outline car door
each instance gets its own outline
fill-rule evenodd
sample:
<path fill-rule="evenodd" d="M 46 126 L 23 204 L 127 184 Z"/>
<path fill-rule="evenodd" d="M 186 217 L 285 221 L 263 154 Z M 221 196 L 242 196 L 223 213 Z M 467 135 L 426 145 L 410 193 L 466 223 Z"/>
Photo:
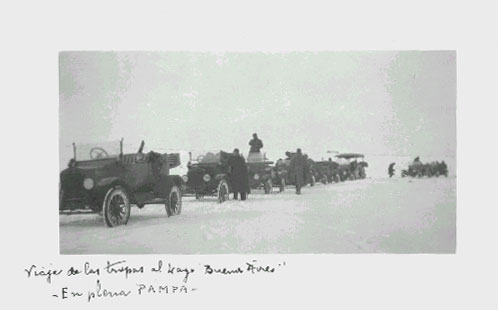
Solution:
<path fill-rule="evenodd" d="M 123 159 L 126 171 L 125 178 L 126 183 L 135 191 L 140 192 L 144 191 L 148 191 L 150 186 L 152 177 L 150 168 L 145 155 L 146 154 L 138 153 L 136 154 L 127 154 Z"/>

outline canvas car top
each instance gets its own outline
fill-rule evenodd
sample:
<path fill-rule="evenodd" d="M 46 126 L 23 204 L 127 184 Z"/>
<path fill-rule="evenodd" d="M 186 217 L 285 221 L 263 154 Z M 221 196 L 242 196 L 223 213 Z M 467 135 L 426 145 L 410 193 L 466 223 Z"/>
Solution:
<path fill-rule="evenodd" d="M 344 154 L 339 154 L 334 157 L 346 159 L 357 158 L 364 158 L 364 156 L 363 154 L 355 153 L 342 153 Z"/>

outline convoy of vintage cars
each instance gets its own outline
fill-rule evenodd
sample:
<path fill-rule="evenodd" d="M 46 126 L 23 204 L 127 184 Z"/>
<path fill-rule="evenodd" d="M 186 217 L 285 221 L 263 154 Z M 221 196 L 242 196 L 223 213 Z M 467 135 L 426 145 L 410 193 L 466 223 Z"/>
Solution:
<path fill-rule="evenodd" d="M 111 145 L 73 146 L 73 158 L 68 162 L 68 167 L 60 173 L 59 210 L 60 214 L 85 213 L 98 213 L 102 215 L 107 226 L 112 227 L 127 224 L 130 217 L 131 204 L 141 208 L 148 204 L 164 204 L 167 217 L 180 214 L 182 207 L 182 196 L 193 196 L 197 200 L 213 196 L 220 204 L 228 200 L 232 191 L 230 180 L 228 161 L 233 154 L 221 150 L 212 152 L 189 153 L 188 171 L 184 176 L 170 175 L 170 170 L 180 165 L 180 154 L 157 153 L 152 151 L 144 153 L 144 140 L 135 153 L 123 153 L 123 140 Z M 363 154 L 353 153 L 343 153 L 335 156 L 335 162 L 331 159 L 318 161 L 314 161 L 305 154 L 309 174 L 305 176 L 305 185 L 314 186 L 317 181 L 326 184 L 366 178 L 366 169 L 368 165 Z M 294 185 L 290 162 L 295 153 L 285 151 L 286 159 L 280 159 L 275 163 L 267 159 L 265 153 L 250 153 L 247 158 L 249 185 L 252 190 L 263 189 L 265 194 L 275 193 L 274 188 L 278 186 L 278 192 L 283 192 L 288 185 Z M 406 170 L 402 170 L 401 176 L 421 177 L 448 176 L 448 169 L 445 161 L 422 164 L 417 158 Z"/>

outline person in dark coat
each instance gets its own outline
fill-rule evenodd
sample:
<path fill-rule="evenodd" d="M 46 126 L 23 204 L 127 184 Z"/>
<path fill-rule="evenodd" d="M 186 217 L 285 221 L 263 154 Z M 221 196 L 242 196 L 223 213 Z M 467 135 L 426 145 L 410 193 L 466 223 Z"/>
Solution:
<path fill-rule="evenodd" d="M 241 195 L 241 200 L 246 200 L 247 196 L 247 193 L 249 193 L 249 182 L 248 171 L 246 163 L 243 157 L 239 154 L 239 150 L 237 148 L 233 150 L 233 154 L 228 160 L 229 174 L 232 190 L 234 194 L 234 199 L 237 200 L 239 192 Z"/>
<path fill-rule="evenodd" d="M 255 132 L 253 135 L 253 139 L 249 141 L 250 149 L 249 153 L 259 153 L 261 148 L 263 148 L 263 145 L 262 140 L 258 139 L 257 135 Z"/>
<path fill-rule="evenodd" d="M 290 171 L 295 181 L 296 189 L 296 194 L 301 194 L 301 188 L 303 184 L 304 186 L 306 176 L 308 172 L 306 167 L 308 167 L 306 158 L 302 155 L 301 151 L 302 150 L 298 148 L 295 156 L 293 156 L 290 162 Z"/>
<path fill-rule="evenodd" d="M 395 163 L 391 163 L 388 168 L 388 173 L 390 178 L 394 175 L 394 171 L 395 171 L 394 167 Z"/>

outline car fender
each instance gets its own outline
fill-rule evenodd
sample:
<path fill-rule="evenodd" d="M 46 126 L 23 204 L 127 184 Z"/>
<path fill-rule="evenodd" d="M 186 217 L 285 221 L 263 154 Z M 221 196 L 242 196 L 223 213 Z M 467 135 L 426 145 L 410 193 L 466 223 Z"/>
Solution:
<path fill-rule="evenodd" d="M 118 177 L 106 177 L 108 178 L 103 178 L 99 180 L 96 184 L 96 187 L 100 187 L 105 188 L 103 187 L 108 187 L 112 184 L 120 181 Z"/>
<path fill-rule="evenodd" d="M 216 180 L 220 181 L 225 178 L 226 178 L 226 174 L 217 174 L 215 177 Z"/>
<path fill-rule="evenodd" d="M 165 176 L 166 183 L 168 187 L 175 185 L 181 188 L 184 184 L 185 183 L 182 178 L 178 175 L 167 175 L 169 176 Z"/>
<path fill-rule="evenodd" d="M 128 185 L 119 178 L 117 177 L 106 177 L 108 178 L 103 178 L 96 183 L 95 189 L 99 196 L 103 199 L 106 194 L 110 188 L 117 186 L 120 186 L 124 188 L 131 197 L 130 198 L 134 199 L 133 194 L 133 192 Z"/>

